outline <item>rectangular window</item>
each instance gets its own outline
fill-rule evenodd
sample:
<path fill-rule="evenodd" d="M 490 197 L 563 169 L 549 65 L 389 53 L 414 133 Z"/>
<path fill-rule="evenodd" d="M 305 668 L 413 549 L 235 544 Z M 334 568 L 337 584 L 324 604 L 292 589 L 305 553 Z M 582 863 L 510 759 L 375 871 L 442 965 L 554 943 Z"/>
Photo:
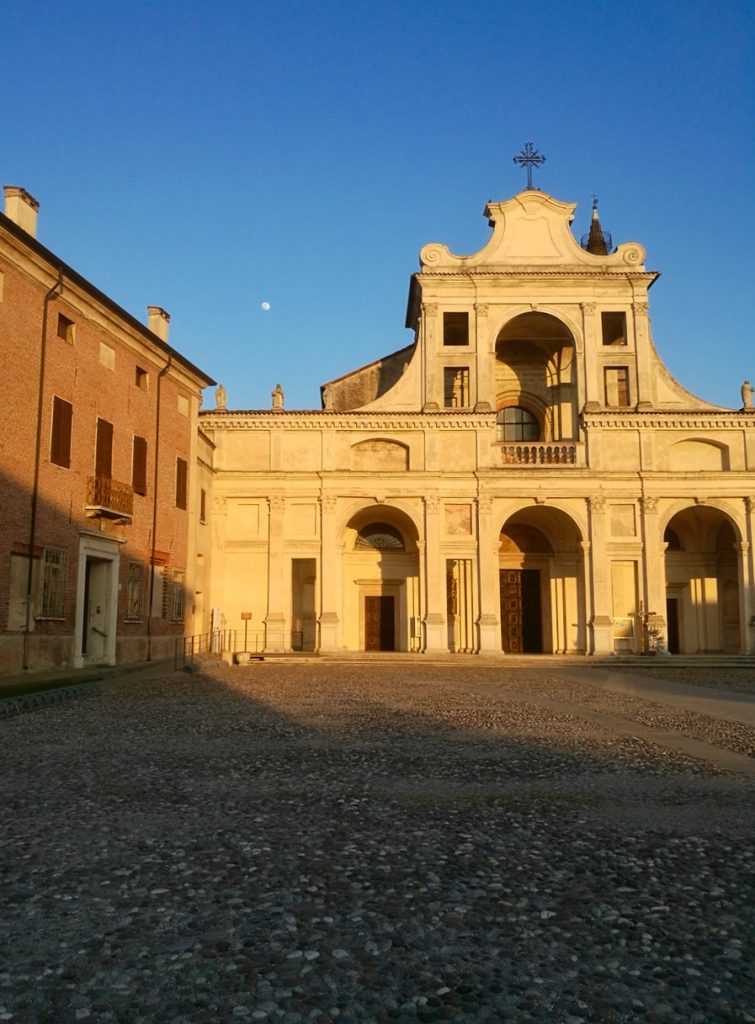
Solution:
<path fill-rule="evenodd" d="M 186 460 L 177 457 L 176 464 L 176 494 L 175 499 L 176 507 L 186 510 L 187 506 L 187 502 L 188 466 Z"/>
<path fill-rule="evenodd" d="M 444 346 L 465 346 L 469 344 L 469 316 L 468 312 L 443 312 L 443 342 Z"/>
<path fill-rule="evenodd" d="M 629 386 L 629 372 L 627 367 L 606 367 L 604 371 L 605 387 L 605 405 L 612 407 L 630 405 Z"/>
<path fill-rule="evenodd" d="M 200 493 L 200 523 L 206 523 L 206 490 L 201 488 Z"/>
<path fill-rule="evenodd" d="M 125 619 L 132 621 L 141 621 L 143 612 L 144 576 L 144 568 L 141 562 L 129 561 L 128 566 L 127 589 L 127 601 Z"/>
<path fill-rule="evenodd" d="M 95 471 L 96 477 L 112 478 L 113 424 L 103 419 L 98 418 L 96 432 Z"/>
<path fill-rule="evenodd" d="M 66 550 L 62 548 L 50 547 L 45 547 L 43 554 L 41 599 L 39 617 L 46 618 L 63 618 L 64 608 L 64 597 L 66 562 Z"/>
<path fill-rule="evenodd" d="M 176 570 L 173 574 L 172 587 L 171 617 L 172 621 L 183 621 L 184 611 L 185 575 L 183 571 Z"/>
<path fill-rule="evenodd" d="M 140 495 L 146 495 L 147 491 L 147 440 L 134 434 L 133 441 L 132 464 L 132 485 L 134 492 Z"/>
<path fill-rule="evenodd" d="M 65 468 L 70 468 L 72 428 L 72 405 L 56 396 L 53 399 L 50 456 L 50 462 Z"/>
<path fill-rule="evenodd" d="M 445 367 L 444 372 L 444 407 L 449 408 L 467 408 L 470 402 L 469 387 L 469 367 Z"/>
<path fill-rule="evenodd" d="M 626 315 L 622 312 L 601 312 L 602 342 L 604 346 L 618 346 L 627 344 L 626 329 Z"/>
<path fill-rule="evenodd" d="M 135 369 L 135 385 L 142 390 L 148 390 L 148 372 L 141 367 L 137 366 Z"/>
<path fill-rule="evenodd" d="M 109 369 L 113 370 L 115 366 L 115 349 L 104 342 L 100 342 L 99 355 L 99 360 L 100 364 Z"/>
<path fill-rule="evenodd" d="M 74 342 L 74 322 L 62 314 L 58 314 L 57 329 L 57 337 L 72 345 Z"/>

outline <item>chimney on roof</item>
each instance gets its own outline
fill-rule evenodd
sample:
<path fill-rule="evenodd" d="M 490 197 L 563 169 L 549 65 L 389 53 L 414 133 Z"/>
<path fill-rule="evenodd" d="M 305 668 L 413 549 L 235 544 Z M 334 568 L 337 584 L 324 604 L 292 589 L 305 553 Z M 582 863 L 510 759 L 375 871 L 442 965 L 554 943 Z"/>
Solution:
<path fill-rule="evenodd" d="M 31 236 L 36 238 L 37 218 L 40 203 L 28 192 L 19 186 L 4 186 L 5 204 L 5 215 Z"/>
<path fill-rule="evenodd" d="M 148 328 L 163 341 L 167 343 L 168 339 L 170 316 L 164 309 L 158 306 L 147 306 L 148 318 Z"/>

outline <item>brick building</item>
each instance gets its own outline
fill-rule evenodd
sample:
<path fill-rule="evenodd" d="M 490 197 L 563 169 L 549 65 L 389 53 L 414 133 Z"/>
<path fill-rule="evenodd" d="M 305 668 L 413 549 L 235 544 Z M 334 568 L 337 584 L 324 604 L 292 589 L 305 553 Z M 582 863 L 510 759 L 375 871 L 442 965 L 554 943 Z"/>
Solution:
<path fill-rule="evenodd" d="M 38 204 L 24 189 L 5 187 L 5 214 L 0 214 L 0 351 L 8 398 L 6 420 L 0 439 L 0 671 L 132 661 L 167 656 L 193 610 L 198 560 L 196 551 L 203 490 L 196 480 L 200 446 L 208 446 L 197 429 L 201 389 L 214 382 L 168 344 L 169 315 L 159 307 L 149 307 L 146 327 L 35 240 Z"/>

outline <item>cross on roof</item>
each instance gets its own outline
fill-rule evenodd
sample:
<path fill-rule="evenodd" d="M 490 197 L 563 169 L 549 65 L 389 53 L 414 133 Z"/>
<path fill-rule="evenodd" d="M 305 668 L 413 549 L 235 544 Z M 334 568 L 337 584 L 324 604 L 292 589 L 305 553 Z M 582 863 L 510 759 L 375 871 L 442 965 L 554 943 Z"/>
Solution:
<path fill-rule="evenodd" d="M 526 142 L 521 152 L 513 157 L 513 162 L 527 169 L 527 189 L 533 189 L 532 178 L 532 167 L 538 167 L 544 163 L 546 158 L 538 152 L 531 142 Z"/>

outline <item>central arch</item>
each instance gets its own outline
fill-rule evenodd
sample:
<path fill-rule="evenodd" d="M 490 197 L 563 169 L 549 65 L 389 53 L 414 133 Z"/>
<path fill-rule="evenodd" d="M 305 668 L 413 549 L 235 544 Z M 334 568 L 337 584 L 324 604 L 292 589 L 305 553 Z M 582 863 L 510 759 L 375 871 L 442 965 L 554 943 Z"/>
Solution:
<path fill-rule="evenodd" d="M 411 518 L 398 508 L 383 504 L 362 509 L 351 517 L 345 529 L 343 552 L 344 639 L 347 650 L 382 651 L 409 651 L 417 649 L 419 641 L 419 561 L 417 529 Z"/>
<path fill-rule="evenodd" d="M 552 507 L 531 506 L 515 512 L 504 522 L 499 535 L 498 559 L 500 592 L 501 648 L 506 654 L 581 653 L 585 652 L 584 579 L 581 534 L 575 522 L 564 512 Z"/>

